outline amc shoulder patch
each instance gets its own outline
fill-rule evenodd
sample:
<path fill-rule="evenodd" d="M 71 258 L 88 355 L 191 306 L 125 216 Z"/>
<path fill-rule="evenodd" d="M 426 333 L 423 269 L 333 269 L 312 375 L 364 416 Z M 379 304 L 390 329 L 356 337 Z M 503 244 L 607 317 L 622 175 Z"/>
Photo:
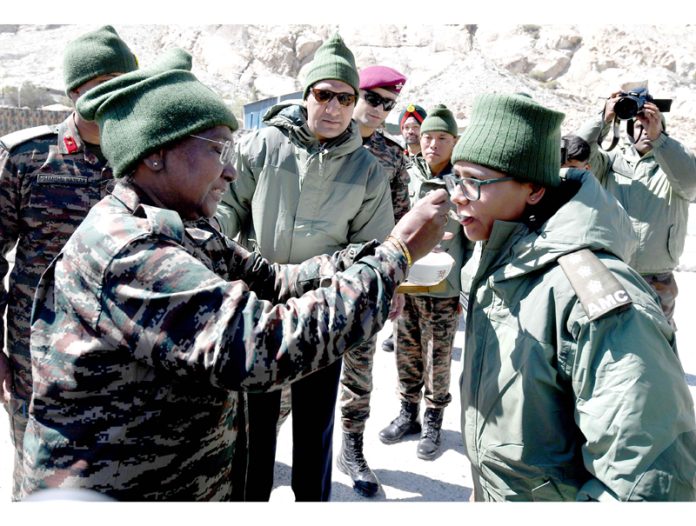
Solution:
<path fill-rule="evenodd" d="M 559 263 L 576 293 L 588 318 L 592 321 L 612 311 L 623 308 L 633 302 L 628 293 L 618 280 L 590 249 L 583 249 L 558 258 Z"/>

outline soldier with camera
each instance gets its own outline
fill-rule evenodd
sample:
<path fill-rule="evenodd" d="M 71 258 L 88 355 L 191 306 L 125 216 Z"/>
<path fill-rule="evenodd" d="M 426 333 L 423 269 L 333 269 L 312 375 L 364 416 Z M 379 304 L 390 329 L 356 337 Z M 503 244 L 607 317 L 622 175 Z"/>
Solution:
<path fill-rule="evenodd" d="M 591 155 L 589 161 L 593 172 L 607 190 L 614 195 L 629 214 L 633 227 L 639 238 L 639 246 L 630 263 L 658 294 L 663 311 L 671 324 L 675 326 L 673 316 L 678 289 L 673 273 L 684 249 L 690 201 L 696 198 L 696 157 L 687 147 L 667 134 L 664 113 L 670 110 L 671 100 L 652 98 L 645 84 L 615 92 L 606 100 L 601 112 L 584 124 L 577 134 L 591 145 Z M 626 121 L 626 140 L 616 148 L 602 149 L 600 145 L 613 122 L 616 138 L 620 121 Z"/>

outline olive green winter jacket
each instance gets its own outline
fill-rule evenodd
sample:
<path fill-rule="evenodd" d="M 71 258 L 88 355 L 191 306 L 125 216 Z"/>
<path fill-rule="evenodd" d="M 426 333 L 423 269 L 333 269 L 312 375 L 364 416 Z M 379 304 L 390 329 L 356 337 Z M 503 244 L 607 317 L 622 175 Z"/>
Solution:
<path fill-rule="evenodd" d="M 240 233 L 240 241 L 257 250 L 266 258 L 277 263 L 298 263 L 316 255 L 336 252 L 349 244 L 385 239 L 394 226 L 394 219 L 389 182 L 378 160 L 363 145 L 356 123 L 352 122 L 346 132 L 331 141 L 320 143 L 309 130 L 306 121 L 306 108 L 295 103 L 284 103 L 272 107 L 264 116 L 264 123 L 268 126 L 243 137 L 238 146 L 235 167 L 239 176 L 224 197 L 217 214 L 223 232 L 231 238 Z"/>
<path fill-rule="evenodd" d="M 653 274 L 673 271 L 677 266 L 684 249 L 688 218 L 689 203 L 696 198 L 696 156 L 680 143 L 663 133 L 652 144 L 652 149 L 641 158 L 632 144 L 626 143 L 608 152 L 598 147 L 597 139 L 608 132 L 610 125 L 604 123 L 601 113 L 584 124 L 578 134 L 590 144 L 592 153 L 590 158 L 591 170 L 610 193 L 615 196 L 629 214 L 633 227 L 639 238 L 639 245 L 631 264 L 640 274 Z"/>
<path fill-rule="evenodd" d="M 588 171 L 568 170 L 565 185 L 579 185 L 579 190 L 542 225 L 531 231 L 527 224 L 498 221 L 483 248 L 470 291 L 461 382 L 462 434 L 466 453 L 471 462 L 476 500 L 694 500 L 696 488 L 696 426 L 693 403 L 677 353 L 675 334 L 662 313 L 652 290 L 635 271 L 621 260 L 631 256 L 636 244 L 627 215 Z M 557 259 L 585 247 L 591 250 L 629 294 L 633 304 L 615 308 L 591 322 Z M 597 302 L 605 298 L 594 275 L 587 275 L 588 290 L 595 291 Z"/>

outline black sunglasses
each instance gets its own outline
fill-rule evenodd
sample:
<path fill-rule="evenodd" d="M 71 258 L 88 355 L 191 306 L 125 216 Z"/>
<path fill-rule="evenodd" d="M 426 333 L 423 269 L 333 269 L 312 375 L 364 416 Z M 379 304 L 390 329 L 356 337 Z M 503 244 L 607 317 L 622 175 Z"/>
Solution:
<path fill-rule="evenodd" d="M 396 103 L 396 99 L 385 98 L 381 96 L 375 92 L 369 90 L 365 90 L 363 98 L 367 103 L 376 108 L 381 104 L 385 112 L 386 111 L 390 111 L 395 107 Z"/>
<path fill-rule="evenodd" d="M 357 98 L 355 94 L 345 93 L 337 93 L 332 91 L 313 88 L 310 90 L 316 101 L 322 104 L 328 103 L 335 97 L 338 101 L 340 105 L 347 107 L 354 105 Z"/>

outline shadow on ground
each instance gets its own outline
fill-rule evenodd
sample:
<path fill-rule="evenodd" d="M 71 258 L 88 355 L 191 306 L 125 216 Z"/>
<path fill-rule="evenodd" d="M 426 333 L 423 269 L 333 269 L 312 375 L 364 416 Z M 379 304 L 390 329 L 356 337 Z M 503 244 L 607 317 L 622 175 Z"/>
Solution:
<path fill-rule="evenodd" d="M 441 481 L 413 472 L 398 470 L 376 469 L 375 473 L 383 486 L 373 498 L 367 498 L 357 495 L 350 486 L 343 483 L 334 481 L 332 485 L 332 501 L 339 502 L 441 502 L 449 501 L 464 502 L 469 500 L 471 489 L 466 487 Z M 388 498 L 383 490 L 385 486 L 399 491 L 399 498 Z"/>

